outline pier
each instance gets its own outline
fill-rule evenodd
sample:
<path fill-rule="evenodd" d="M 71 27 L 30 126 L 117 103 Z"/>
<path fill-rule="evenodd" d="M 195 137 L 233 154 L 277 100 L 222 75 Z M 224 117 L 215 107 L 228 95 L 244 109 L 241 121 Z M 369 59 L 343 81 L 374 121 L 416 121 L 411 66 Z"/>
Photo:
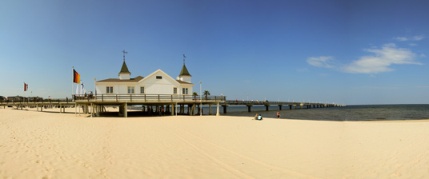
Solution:
<path fill-rule="evenodd" d="M 119 116 L 128 117 L 128 106 L 142 106 L 142 110 L 139 112 L 145 112 L 154 115 L 158 114 L 161 115 L 195 115 L 201 113 L 201 107 L 204 105 L 217 105 L 217 110 L 216 115 L 219 115 L 219 111 L 220 105 L 226 101 L 226 96 L 202 96 L 180 95 L 164 95 L 124 94 L 113 94 L 111 95 L 90 95 L 74 96 L 73 99 L 46 99 L 32 100 L 26 97 L 22 97 L 18 99 L 4 101 L 0 101 L 0 107 L 6 108 L 7 107 L 14 107 L 18 109 L 28 108 L 37 108 L 37 111 L 43 111 L 43 108 L 59 108 L 61 113 L 65 112 L 65 108 L 76 108 L 75 113 L 82 108 L 82 112 L 86 114 L 91 114 L 91 116 L 98 116 L 102 113 L 107 111 L 105 107 L 119 107 Z"/>
<path fill-rule="evenodd" d="M 76 103 L 71 99 L 67 98 L 61 99 L 40 99 L 42 98 L 37 99 L 24 97 L 20 97 L 22 98 L 4 101 L 0 101 L 0 107 L 6 108 L 7 107 L 14 107 L 18 109 L 29 108 L 36 108 L 38 112 L 39 111 L 43 111 L 44 108 L 58 108 L 60 113 L 61 113 L 65 112 L 65 108 L 68 108 L 75 107 Z"/>
<path fill-rule="evenodd" d="M 106 112 L 106 107 L 119 107 L 119 116 L 128 117 L 129 106 L 141 106 L 142 108 L 139 112 L 155 115 L 201 115 L 202 107 L 204 105 L 216 105 L 216 116 L 220 115 L 220 106 L 222 106 L 224 115 L 225 113 L 226 115 L 228 106 L 238 105 L 247 106 L 247 111 L 252 113 L 252 106 L 265 106 L 266 111 L 269 111 L 270 106 L 277 106 L 278 110 L 282 110 L 284 106 L 290 110 L 297 109 L 327 108 L 330 107 L 340 107 L 344 105 L 326 103 L 304 102 L 291 102 L 269 101 L 252 101 L 226 100 L 226 96 L 202 96 L 180 95 L 168 95 L 120 94 L 113 94 L 111 95 L 98 95 L 76 96 L 72 99 L 67 98 L 61 99 L 41 99 L 33 100 L 30 98 L 23 97 L 19 99 L 0 101 L 0 107 L 14 107 L 18 109 L 28 108 L 37 108 L 37 111 L 43 111 L 44 108 L 58 108 L 60 113 L 65 113 L 65 108 L 75 108 L 75 113 L 82 108 L 82 112 L 94 116 L 100 116 L 100 114 Z"/>
<path fill-rule="evenodd" d="M 345 105 L 343 105 L 326 103 L 310 102 L 291 102 L 271 101 L 248 101 L 240 100 L 242 101 L 236 100 L 226 100 L 222 105 L 223 109 L 223 113 L 226 114 L 227 112 L 227 107 L 233 105 L 238 105 L 247 106 L 248 112 L 252 112 L 252 107 L 257 105 L 261 106 L 265 106 L 266 111 L 269 111 L 269 107 L 272 106 L 278 106 L 278 110 L 282 110 L 283 106 L 287 106 L 290 110 L 295 109 L 303 109 L 320 108 L 337 107 L 341 107 Z"/>
<path fill-rule="evenodd" d="M 119 114 L 124 117 L 128 117 L 128 106 L 142 106 L 142 112 L 146 112 L 154 114 L 166 114 L 175 115 L 180 114 L 193 115 L 200 114 L 201 109 L 202 105 L 217 105 L 217 110 L 216 115 L 219 115 L 219 109 L 220 105 L 226 101 L 226 96 L 204 96 L 178 95 L 149 95 L 120 94 L 116 95 L 99 95 L 91 97 L 77 97 L 75 101 L 77 106 L 91 106 L 92 111 L 90 113 L 98 116 L 99 113 L 104 112 L 104 106 L 119 106 Z"/>

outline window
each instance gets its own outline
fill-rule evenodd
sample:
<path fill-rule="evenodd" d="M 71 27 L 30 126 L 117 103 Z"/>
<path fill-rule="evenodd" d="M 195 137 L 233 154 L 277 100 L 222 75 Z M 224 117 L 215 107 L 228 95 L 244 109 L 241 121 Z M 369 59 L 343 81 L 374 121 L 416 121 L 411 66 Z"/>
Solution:
<path fill-rule="evenodd" d="M 177 88 L 173 88 L 173 94 L 177 94 Z"/>
<path fill-rule="evenodd" d="M 140 87 L 140 92 L 141 94 L 146 93 L 144 91 L 144 87 Z"/>
<path fill-rule="evenodd" d="M 128 89 L 128 94 L 133 94 L 134 92 L 134 87 L 129 86 Z"/>
<path fill-rule="evenodd" d="M 108 94 L 112 94 L 113 92 L 113 87 L 111 86 L 107 86 L 106 89 L 106 93 Z"/>
<path fill-rule="evenodd" d="M 182 94 L 188 94 L 188 88 L 183 88 L 182 90 Z"/>
<path fill-rule="evenodd" d="M 162 76 L 156 76 L 156 79 L 162 79 Z"/>

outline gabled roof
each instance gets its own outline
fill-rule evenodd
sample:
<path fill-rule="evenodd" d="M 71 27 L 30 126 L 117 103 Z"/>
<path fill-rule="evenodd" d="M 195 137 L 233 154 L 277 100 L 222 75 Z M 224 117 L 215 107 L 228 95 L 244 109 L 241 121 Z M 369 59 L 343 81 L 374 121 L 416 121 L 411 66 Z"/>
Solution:
<path fill-rule="evenodd" d="M 161 75 L 165 77 L 165 79 L 166 79 L 172 83 L 176 83 L 178 86 L 179 82 L 180 81 L 176 80 L 160 69 L 159 69 L 157 70 L 145 77 L 142 81 L 145 80 L 149 80 L 151 77 L 156 76 L 161 74 Z"/>
<path fill-rule="evenodd" d="M 140 76 L 138 76 L 134 78 L 130 78 L 129 80 L 123 80 L 116 78 L 111 78 L 103 80 L 97 81 L 98 82 L 138 82 L 144 78 L 145 77 Z"/>
<path fill-rule="evenodd" d="M 186 66 L 184 63 L 183 66 L 179 75 L 180 76 L 191 76 L 191 75 L 186 67 Z"/>
<path fill-rule="evenodd" d="M 124 59 L 120 72 L 119 73 L 119 74 L 123 73 L 127 73 L 131 74 L 129 70 L 128 69 L 127 65 L 126 64 Z"/>

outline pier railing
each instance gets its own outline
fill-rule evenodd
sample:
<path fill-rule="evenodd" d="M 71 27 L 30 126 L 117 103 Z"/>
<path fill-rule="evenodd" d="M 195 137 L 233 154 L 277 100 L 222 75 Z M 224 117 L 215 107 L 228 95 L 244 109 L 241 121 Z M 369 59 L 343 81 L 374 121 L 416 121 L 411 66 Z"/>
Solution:
<path fill-rule="evenodd" d="M 78 96 L 74 96 L 74 100 L 79 103 L 82 102 L 116 102 L 114 103 L 123 102 L 136 102 L 134 103 L 143 102 L 199 102 L 222 102 L 226 101 L 226 96 L 200 96 L 184 95 L 150 94 L 102 94 L 100 95 L 90 95 Z"/>
<path fill-rule="evenodd" d="M 228 104 L 235 105 L 271 105 L 281 105 L 296 104 L 294 105 L 301 104 L 327 104 L 325 103 L 307 102 L 298 102 L 280 101 L 267 101 L 269 100 L 264 101 L 252 100 L 253 101 L 247 100 L 226 100 L 227 105 Z"/>
<path fill-rule="evenodd" d="M 66 104 L 70 103 L 71 104 L 75 102 L 70 98 L 52 99 L 36 99 L 26 98 L 22 98 L 20 99 L 6 100 L 0 101 L 0 104 L 5 105 L 16 105 L 21 104 L 25 105 L 34 104 L 57 104 L 61 103 Z"/>
<path fill-rule="evenodd" d="M 97 102 L 114 103 L 119 103 L 126 102 L 137 103 L 142 102 L 146 103 L 150 102 L 165 103 L 173 102 L 184 103 L 189 102 L 194 103 L 198 102 L 207 103 L 215 103 L 219 102 L 222 103 L 226 101 L 226 96 L 203 96 L 181 95 L 170 95 L 156 94 L 152 95 L 146 94 L 103 94 L 101 95 L 75 95 L 71 98 L 51 99 L 46 99 L 38 98 L 36 99 L 24 97 L 11 99 L 7 100 L 0 100 L 0 105 L 14 105 L 12 106 L 21 105 L 26 105 L 49 104 L 54 104 L 52 105 L 61 104 L 66 104 L 85 103 Z"/>
<path fill-rule="evenodd" d="M 306 106 L 307 108 L 311 108 L 311 106 L 320 107 L 320 106 L 327 107 L 334 107 L 345 106 L 343 105 L 333 103 L 329 103 L 311 102 L 299 102 L 291 101 L 293 102 L 283 101 L 271 101 L 265 100 L 266 101 L 251 100 L 253 101 L 245 100 L 226 100 L 224 104 L 227 105 L 244 105 L 248 106 L 259 105 L 269 106 L 273 105 L 277 105 L 282 106 L 282 105 L 295 106 Z"/>

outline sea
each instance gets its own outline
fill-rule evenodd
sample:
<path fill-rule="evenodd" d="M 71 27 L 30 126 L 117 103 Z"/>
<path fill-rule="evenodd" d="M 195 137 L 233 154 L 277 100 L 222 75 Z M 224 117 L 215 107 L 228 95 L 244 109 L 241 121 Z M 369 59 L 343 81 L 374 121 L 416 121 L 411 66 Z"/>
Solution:
<path fill-rule="evenodd" d="M 294 109 L 290 110 L 287 106 L 283 106 L 283 109 L 279 111 L 281 115 L 280 119 L 316 120 L 337 121 L 366 121 L 389 120 L 418 120 L 429 119 L 429 104 L 397 104 L 393 105 L 350 105 L 342 107 L 321 108 L 301 109 Z M 276 118 L 276 114 L 279 110 L 278 106 L 270 106 L 269 111 L 265 111 L 265 106 L 253 106 L 251 112 L 248 112 L 246 106 L 228 106 L 226 115 L 222 113 L 224 108 L 220 107 L 220 111 L 221 115 L 236 116 L 243 116 L 254 117 L 256 113 L 260 114 L 264 117 Z M 217 109 L 213 106 L 211 109 L 211 114 L 215 114 Z M 208 114 L 208 107 L 204 107 L 204 114 Z"/>

